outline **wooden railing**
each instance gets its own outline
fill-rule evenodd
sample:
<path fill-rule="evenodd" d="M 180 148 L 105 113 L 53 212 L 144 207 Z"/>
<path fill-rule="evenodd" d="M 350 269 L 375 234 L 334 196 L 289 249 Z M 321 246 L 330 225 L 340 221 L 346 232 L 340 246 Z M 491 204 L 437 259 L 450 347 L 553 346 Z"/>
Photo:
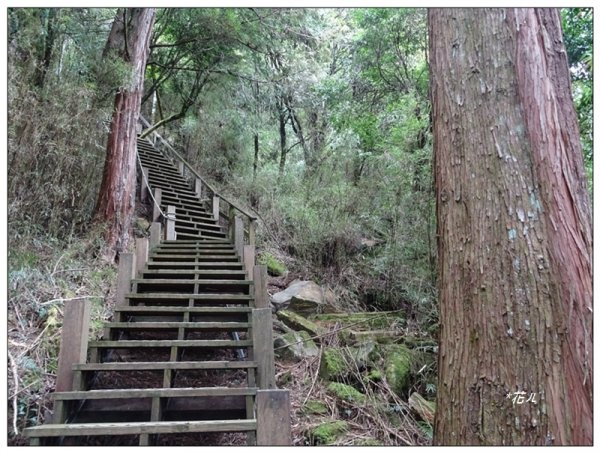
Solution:
<path fill-rule="evenodd" d="M 241 248 L 245 244 L 254 246 L 256 239 L 256 225 L 257 217 L 233 202 L 221 194 L 198 173 L 174 147 L 155 130 L 146 135 L 142 131 L 151 127 L 150 123 L 140 114 L 140 123 L 142 127 L 141 137 L 146 139 L 165 154 L 179 169 L 199 198 L 208 202 L 212 208 L 213 214 L 217 222 L 227 227 L 231 237 L 235 243 L 236 235 L 240 236 L 242 230 Z M 243 223 L 242 228 L 236 225 L 235 217 L 240 217 Z"/>

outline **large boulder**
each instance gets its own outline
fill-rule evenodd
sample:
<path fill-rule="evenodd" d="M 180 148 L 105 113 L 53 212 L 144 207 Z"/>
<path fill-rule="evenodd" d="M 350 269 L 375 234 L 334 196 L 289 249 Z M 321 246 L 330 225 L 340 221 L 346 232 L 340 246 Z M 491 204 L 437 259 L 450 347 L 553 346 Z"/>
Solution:
<path fill-rule="evenodd" d="M 271 297 L 271 301 L 276 310 L 286 309 L 300 314 L 306 316 L 322 312 L 325 305 L 324 297 L 322 288 L 314 282 L 310 281 L 295 281 L 285 290 L 275 294 Z"/>

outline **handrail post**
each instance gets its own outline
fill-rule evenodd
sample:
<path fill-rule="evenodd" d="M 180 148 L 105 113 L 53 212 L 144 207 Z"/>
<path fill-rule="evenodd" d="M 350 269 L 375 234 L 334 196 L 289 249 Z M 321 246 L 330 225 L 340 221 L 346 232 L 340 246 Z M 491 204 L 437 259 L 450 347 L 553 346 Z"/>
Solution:
<path fill-rule="evenodd" d="M 255 255 L 255 245 L 244 245 L 243 250 L 243 257 L 244 267 L 248 275 L 248 280 L 253 280 L 254 275 Z"/>
<path fill-rule="evenodd" d="M 131 285 L 131 281 L 134 277 L 136 268 L 135 259 L 135 255 L 132 253 L 121 253 L 119 256 L 119 263 L 117 281 L 117 286 L 115 298 L 115 305 L 118 307 L 125 306 L 125 295 L 130 291 Z"/>
<path fill-rule="evenodd" d="M 184 164 L 183 162 L 178 160 L 177 166 L 178 168 L 178 170 L 183 176 L 184 172 Z"/>
<path fill-rule="evenodd" d="M 202 181 L 200 178 L 196 177 L 195 178 L 195 192 L 199 199 L 202 199 Z"/>
<path fill-rule="evenodd" d="M 162 226 L 161 223 L 155 221 L 151 224 L 150 231 L 150 240 L 149 249 L 151 250 L 155 247 L 159 245 L 161 238 L 162 235 L 161 230 Z"/>
<path fill-rule="evenodd" d="M 235 209 L 230 203 L 227 215 L 228 217 L 228 235 L 231 241 L 234 242 L 235 240 L 235 227 L 236 229 L 235 220 Z"/>
<path fill-rule="evenodd" d="M 254 306 L 257 308 L 267 308 L 268 306 L 267 279 L 267 267 L 263 265 L 254 266 L 253 272 L 254 282 Z"/>
<path fill-rule="evenodd" d="M 213 216 L 217 223 L 219 222 L 219 205 L 220 199 L 219 195 L 215 194 L 213 196 Z"/>
<path fill-rule="evenodd" d="M 262 446 L 287 446 L 292 445 L 291 428 L 291 409 L 289 391 L 280 389 L 271 389 L 267 390 L 257 390 L 256 399 L 257 435 L 257 445 Z"/>
<path fill-rule="evenodd" d="M 253 356 L 257 366 L 256 374 L 257 382 L 257 387 L 263 389 L 271 389 L 276 387 L 275 382 L 274 350 L 273 347 L 273 329 L 272 312 L 270 308 L 257 308 L 252 310 L 252 332 Z"/>
<path fill-rule="evenodd" d="M 251 246 L 256 244 L 256 220 L 254 219 L 249 219 L 248 232 L 249 237 L 248 238 L 248 242 Z"/>
<path fill-rule="evenodd" d="M 172 205 L 167 205 L 167 215 L 166 238 L 168 240 L 176 240 L 175 221 L 176 207 Z"/>
<path fill-rule="evenodd" d="M 142 166 L 141 168 L 142 178 L 141 185 L 140 198 L 142 202 L 146 202 L 146 201 L 148 197 L 148 188 L 146 184 L 146 182 L 148 179 L 149 171 L 146 167 Z"/>
<path fill-rule="evenodd" d="M 235 216 L 233 223 L 234 226 L 233 231 L 233 240 L 236 252 L 237 252 L 238 256 L 242 257 L 244 249 L 244 227 L 242 218 L 239 216 Z"/>
<path fill-rule="evenodd" d="M 91 301 L 89 298 L 64 300 L 64 317 L 62 331 L 55 391 L 59 392 L 72 391 L 74 374 L 73 365 L 77 363 L 85 363 L 87 358 Z"/>
<path fill-rule="evenodd" d="M 135 261 L 136 265 L 136 275 L 141 276 L 143 270 L 147 262 L 148 258 L 148 238 L 137 238 L 135 243 L 136 247 L 136 257 Z"/>
<path fill-rule="evenodd" d="M 160 206 L 162 199 L 162 189 L 160 188 L 155 188 L 154 192 L 154 196 L 155 202 L 153 208 L 153 215 L 152 220 L 153 222 L 157 221 L 160 217 Z"/>

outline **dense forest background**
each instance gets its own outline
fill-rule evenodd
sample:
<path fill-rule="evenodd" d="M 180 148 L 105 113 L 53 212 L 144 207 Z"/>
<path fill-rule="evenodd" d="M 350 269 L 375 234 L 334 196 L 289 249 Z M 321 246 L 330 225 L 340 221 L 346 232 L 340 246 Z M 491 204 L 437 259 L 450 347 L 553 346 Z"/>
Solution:
<path fill-rule="evenodd" d="M 331 289 L 341 311 L 401 311 L 417 336 L 436 338 L 437 332 L 435 204 L 431 166 L 432 149 L 426 11 L 422 9 L 162 9 L 158 9 L 147 66 L 142 115 L 183 152 L 186 159 L 220 190 L 260 216 L 258 235 L 260 250 L 285 264 L 295 276 L 313 279 Z M 38 8 L 8 10 L 8 246 L 9 426 L 14 436 L 25 426 L 42 422 L 52 387 L 60 335 L 61 301 L 78 296 L 93 297 L 95 326 L 109 317 L 115 272 L 113 263 L 102 260 L 101 226 L 91 221 L 101 179 L 114 94 L 128 73 L 122 62 L 103 54 L 115 9 L 56 9 Z M 592 134 L 592 9 L 570 8 L 561 11 L 590 194 L 592 190 L 593 139 Z M 413 385 L 430 398 L 435 398 L 435 361 Z M 430 428 L 420 426 L 422 439 L 431 438 Z M 142 232 L 148 227 L 140 219 L 134 226 Z"/>

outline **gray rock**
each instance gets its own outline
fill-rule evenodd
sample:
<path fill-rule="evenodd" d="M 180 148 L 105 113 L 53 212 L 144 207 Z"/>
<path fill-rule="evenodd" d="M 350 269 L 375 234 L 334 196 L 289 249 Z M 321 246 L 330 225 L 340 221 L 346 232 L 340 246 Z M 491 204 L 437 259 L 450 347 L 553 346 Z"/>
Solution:
<path fill-rule="evenodd" d="M 288 331 L 288 332 L 275 338 L 274 343 L 275 350 L 276 355 L 284 359 L 298 361 L 312 357 L 316 357 L 319 353 L 319 349 L 308 333 L 304 331 L 297 332 L 293 331 Z"/>
<path fill-rule="evenodd" d="M 305 316 L 322 312 L 325 305 L 324 297 L 322 287 L 311 281 L 295 281 L 285 290 L 275 294 L 271 297 L 271 301 L 276 310 L 285 309 L 301 314 Z"/>

